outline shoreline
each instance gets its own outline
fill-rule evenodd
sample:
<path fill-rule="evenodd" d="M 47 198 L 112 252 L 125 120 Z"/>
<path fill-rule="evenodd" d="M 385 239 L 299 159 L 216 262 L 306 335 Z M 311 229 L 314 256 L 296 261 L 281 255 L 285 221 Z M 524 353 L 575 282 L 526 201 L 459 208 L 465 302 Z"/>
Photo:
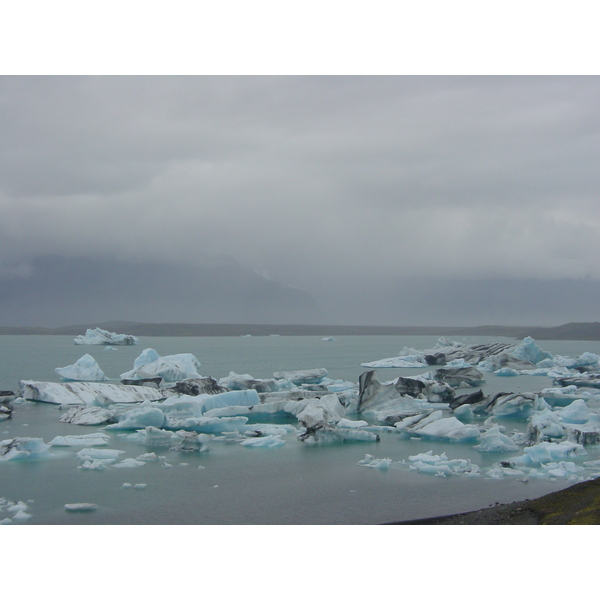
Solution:
<path fill-rule="evenodd" d="M 0 326 L 0 335 L 77 335 L 85 333 L 86 329 L 98 328 L 136 336 L 161 337 L 263 336 L 279 335 L 284 336 L 344 336 L 374 335 L 404 336 L 418 335 L 441 336 L 494 336 L 521 339 L 529 336 L 539 340 L 565 340 L 600 341 L 600 322 L 586 323 L 570 323 L 553 327 L 527 326 L 498 326 L 490 325 L 466 327 L 458 326 L 391 326 L 369 325 L 322 325 L 274 324 L 154 323 L 145 323 L 125 321 L 111 321 L 111 322 L 70 325 L 55 328 L 43 327 Z"/>
<path fill-rule="evenodd" d="M 578 483 L 559 491 L 551 493 L 533 500 L 519 501 L 507 504 L 499 504 L 490 507 L 464 513 L 413 520 L 386 523 L 382 525 L 600 525 L 600 478 Z"/>

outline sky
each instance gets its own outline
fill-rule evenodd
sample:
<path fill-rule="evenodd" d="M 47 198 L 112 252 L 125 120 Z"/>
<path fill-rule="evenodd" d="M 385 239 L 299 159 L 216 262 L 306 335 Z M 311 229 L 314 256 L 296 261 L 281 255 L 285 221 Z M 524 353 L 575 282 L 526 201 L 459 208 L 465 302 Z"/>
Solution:
<path fill-rule="evenodd" d="M 225 254 L 249 270 L 312 294 L 330 322 L 419 324 L 518 324 L 524 318 L 538 324 L 597 319 L 600 244 L 599 225 L 600 77 L 588 76 L 233 76 L 0 76 L 0 278 L 5 282 L 33 277 L 32 260 L 46 255 L 109 260 L 131 265 L 153 261 L 192 269 Z M 579 285 L 587 297 L 573 301 Z M 550 293 L 552 307 L 542 304 Z"/>
<path fill-rule="evenodd" d="M 263 0 L 251 4 L 229 1 L 195 12 L 176 0 L 167 11 L 136 2 L 104 2 L 102 11 L 61 0 L 51 6 L 35 3 L 35 20 L 28 5 L 11 6 L 0 45 L 0 325 L 61 325 L 84 320 L 219 321 L 402 325 L 544 325 L 600 320 L 599 220 L 600 80 L 596 71 L 594 20 L 585 18 L 585 4 L 575 1 L 568 12 L 539 2 L 488 4 L 467 0 L 398 7 L 374 0 L 367 12 L 358 4 L 325 1 L 294 6 Z"/>

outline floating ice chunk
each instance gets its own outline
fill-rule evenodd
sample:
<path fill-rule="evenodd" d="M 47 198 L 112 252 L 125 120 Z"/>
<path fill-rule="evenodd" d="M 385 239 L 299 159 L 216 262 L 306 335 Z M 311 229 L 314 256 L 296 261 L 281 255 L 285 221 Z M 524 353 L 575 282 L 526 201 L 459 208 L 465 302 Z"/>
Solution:
<path fill-rule="evenodd" d="M 170 447 L 170 450 L 180 452 L 205 452 L 209 450 L 208 443 L 215 435 L 202 433 L 199 434 L 193 431 L 180 430 L 174 433 L 173 438 L 173 443 Z"/>
<path fill-rule="evenodd" d="M 561 461 L 559 462 L 553 462 L 541 465 L 541 468 L 546 472 L 548 476 L 555 477 L 568 477 L 585 470 L 585 468 L 577 465 L 573 462 L 569 461 Z"/>
<path fill-rule="evenodd" d="M 526 418 L 530 415 L 533 409 L 538 409 L 541 407 L 540 400 L 544 401 L 535 393 L 524 392 L 522 393 L 508 394 L 498 397 L 491 408 L 491 412 L 497 417 Z"/>
<path fill-rule="evenodd" d="M 146 483 L 138 483 L 133 486 L 135 490 L 136 489 L 144 489 L 148 486 L 147 485 Z"/>
<path fill-rule="evenodd" d="M 112 465 L 113 468 L 133 468 L 143 466 L 147 463 L 145 461 L 141 461 L 131 458 L 126 458 L 119 462 Z"/>
<path fill-rule="evenodd" d="M 189 379 L 202 378 L 199 373 L 200 363 L 193 354 L 187 353 L 165 356 L 161 357 L 154 349 L 149 348 L 144 350 L 134 362 L 134 366 L 133 370 L 121 374 L 121 379 L 146 379 L 156 377 L 160 377 L 167 382 L 174 382 Z"/>
<path fill-rule="evenodd" d="M 497 369 L 499 370 L 493 372 L 493 374 L 498 376 L 505 377 L 510 377 L 519 375 L 519 371 L 516 370 L 508 367 L 504 367 L 500 369 Z"/>
<path fill-rule="evenodd" d="M 515 465 L 532 466 L 550 462 L 563 461 L 569 458 L 588 455 L 583 446 L 569 441 L 557 442 L 541 442 L 533 446 L 524 448 L 524 454 L 511 460 Z"/>
<path fill-rule="evenodd" d="M 362 367 L 373 368 L 375 369 L 380 368 L 419 368 L 426 367 L 427 364 L 422 356 L 416 356 L 392 357 L 378 360 L 364 363 L 360 363 Z"/>
<path fill-rule="evenodd" d="M 77 425 L 94 426 L 115 422 L 117 417 L 109 410 L 101 407 L 93 406 L 94 407 L 81 406 L 73 406 L 61 417 L 60 422 L 65 423 L 69 423 Z"/>
<path fill-rule="evenodd" d="M 102 446 L 107 445 L 108 441 L 110 438 L 106 433 L 98 432 L 84 435 L 79 435 L 57 436 L 49 442 L 49 446 L 63 446 L 67 447 L 76 446 Z"/>
<path fill-rule="evenodd" d="M 166 447 L 170 446 L 174 437 L 174 432 L 169 431 L 150 426 L 127 436 L 131 440 L 146 446 L 157 447 Z"/>
<path fill-rule="evenodd" d="M 545 401 L 554 406 L 564 407 L 570 404 L 575 400 L 580 399 L 588 400 L 592 395 L 589 391 L 581 390 L 576 385 L 572 385 L 559 388 L 545 388 L 540 392 Z"/>
<path fill-rule="evenodd" d="M 145 453 L 135 458 L 139 461 L 150 462 L 154 462 L 159 460 L 158 456 L 153 452 L 149 452 L 151 453 Z"/>
<path fill-rule="evenodd" d="M 453 388 L 466 387 L 477 387 L 483 385 L 485 381 L 482 372 L 475 368 L 468 365 L 466 367 L 452 368 L 440 368 L 436 371 L 435 376 L 436 381 L 445 383 Z"/>
<path fill-rule="evenodd" d="M 157 400 L 164 397 L 163 391 L 153 388 L 138 386 L 127 386 L 104 383 L 86 382 L 75 382 L 63 383 L 23 380 L 19 382 L 21 396 L 27 400 L 60 404 L 81 404 L 94 405 L 110 403 L 135 403 L 150 400 Z"/>
<path fill-rule="evenodd" d="M 328 376 L 328 371 L 323 368 L 314 368 L 316 369 L 311 369 L 292 371 L 282 371 L 273 373 L 275 379 L 278 380 L 283 379 L 288 380 L 295 385 L 310 384 L 320 384 L 324 378 Z"/>
<path fill-rule="evenodd" d="M 64 506 L 66 511 L 71 512 L 87 512 L 96 510 L 99 507 L 95 504 L 89 503 L 75 503 L 71 504 L 65 504 Z"/>
<path fill-rule="evenodd" d="M 239 375 L 232 371 L 231 371 L 228 377 L 222 378 L 219 381 L 219 385 L 223 386 L 229 390 L 242 390 L 253 389 L 261 393 L 277 391 L 279 387 L 277 383 L 274 379 L 266 380 L 258 380 L 248 374 Z"/>
<path fill-rule="evenodd" d="M 313 428 L 309 429 L 299 434 L 298 439 L 309 444 L 333 444 L 345 442 L 380 442 L 379 435 L 362 429 L 357 429 L 339 428 L 332 425 L 323 424 Z"/>
<path fill-rule="evenodd" d="M 331 342 L 336 341 L 335 338 L 331 337 L 325 337 L 320 341 Z"/>
<path fill-rule="evenodd" d="M 115 449 L 109 449 L 90 447 L 92 448 L 85 448 L 76 453 L 76 455 L 80 460 L 84 461 L 114 459 L 118 459 L 119 455 L 124 453 L 126 451 Z"/>
<path fill-rule="evenodd" d="M 291 433 L 297 433 L 296 427 L 289 425 L 266 424 L 254 423 L 256 424 L 246 425 L 243 431 L 244 435 L 248 437 L 273 435 L 285 435 Z"/>
<path fill-rule="evenodd" d="M 285 445 L 285 441 L 281 437 L 280 435 L 268 435 L 263 437 L 250 438 L 246 439 L 239 444 L 246 447 L 279 447 Z"/>
<path fill-rule="evenodd" d="M 204 396 L 201 405 L 203 412 L 218 408 L 237 406 L 242 406 L 246 407 L 260 405 L 260 397 L 255 389 L 241 390 L 231 391 L 213 395 L 208 395 Z"/>
<path fill-rule="evenodd" d="M 591 413 L 586 403 L 583 399 L 575 399 L 572 403 L 558 411 L 559 415 L 563 422 L 567 423 L 582 424 L 587 422 L 590 418 Z"/>
<path fill-rule="evenodd" d="M 82 465 L 78 467 L 79 469 L 86 470 L 102 471 L 107 469 L 111 465 L 116 462 L 116 459 L 99 459 L 95 460 L 88 460 L 84 461 Z"/>
<path fill-rule="evenodd" d="M 368 422 L 363 420 L 356 420 L 358 421 L 342 418 L 337 423 L 338 428 L 360 428 L 368 426 Z"/>
<path fill-rule="evenodd" d="M 448 459 L 445 453 L 438 455 L 434 455 L 432 451 L 415 455 L 409 456 L 410 466 L 410 470 L 415 470 L 421 473 L 442 477 L 450 475 L 456 475 L 477 476 L 481 473 L 479 467 L 467 459 Z"/>
<path fill-rule="evenodd" d="M 72 365 L 61 368 L 56 368 L 55 371 L 62 379 L 73 381 L 86 381 L 90 382 L 101 381 L 108 379 L 103 372 L 94 358 L 90 354 L 85 354 Z"/>
<path fill-rule="evenodd" d="M 497 465 L 489 469 L 485 472 L 485 476 L 492 479 L 500 479 L 506 476 L 512 477 L 515 476 L 525 476 L 525 472 L 519 469 Z"/>
<path fill-rule="evenodd" d="M 248 417 L 239 416 L 235 417 L 211 417 L 189 418 L 185 420 L 184 427 L 199 433 L 216 434 L 221 434 L 225 432 L 231 432 L 236 431 L 240 432 L 244 430 L 245 426 L 248 421 Z"/>
<path fill-rule="evenodd" d="M 546 441 L 551 439 L 564 437 L 565 432 L 559 413 L 546 409 L 538 413 L 532 415 L 529 420 L 529 430 L 531 437 L 534 441 Z"/>
<path fill-rule="evenodd" d="M 532 337 L 525 337 L 523 341 L 510 351 L 511 355 L 521 360 L 527 361 L 536 364 L 545 359 L 552 359 L 553 357 L 551 353 L 541 350 Z"/>
<path fill-rule="evenodd" d="M 479 445 L 473 447 L 474 449 L 483 452 L 511 452 L 518 451 L 519 448 L 512 439 L 502 433 L 500 427 L 496 426 L 483 433 L 481 437 Z"/>
<path fill-rule="evenodd" d="M 139 340 L 135 336 L 124 334 L 119 334 L 98 328 L 92 329 L 87 329 L 85 335 L 80 335 L 75 338 L 74 343 L 77 345 L 135 345 L 139 344 Z"/>
<path fill-rule="evenodd" d="M 453 412 L 454 416 L 463 422 L 471 421 L 474 417 L 474 413 L 472 408 L 470 404 L 463 404 L 454 409 Z"/>
<path fill-rule="evenodd" d="M 131 410 L 124 414 L 124 418 L 115 423 L 106 426 L 106 430 L 119 429 L 143 429 L 150 426 L 158 428 L 162 427 L 165 421 L 165 414 L 161 409 L 153 407 L 142 407 Z"/>
<path fill-rule="evenodd" d="M 370 454 L 366 454 L 364 459 L 363 459 L 357 463 L 359 466 L 363 466 L 373 468 L 377 468 L 383 470 L 389 468 L 392 462 L 391 458 L 388 457 L 379 459 Z"/>
<path fill-rule="evenodd" d="M 18 521 L 25 521 L 30 519 L 32 515 L 22 510 L 12 516 L 12 519 Z"/>
<path fill-rule="evenodd" d="M 423 425 L 419 424 L 419 426 L 411 429 L 411 434 L 424 438 L 460 442 L 474 441 L 479 439 L 481 434 L 478 428 L 473 425 L 464 424 L 455 417 L 442 417 L 431 421 Z"/>
<path fill-rule="evenodd" d="M 49 445 L 45 444 L 42 438 L 17 437 L 16 438 L 8 439 L 0 441 L 0 461 L 20 460 L 22 459 L 46 457 L 48 454 Z"/>
<path fill-rule="evenodd" d="M 346 414 L 346 409 L 340 402 L 337 394 L 328 394 L 320 398 L 310 399 L 295 402 L 291 401 L 286 406 L 286 410 L 292 414 L 295 415 L 301 425 L 308 428 L 314 427 L 320 424 L 325 424 L 336 423 Z"/>

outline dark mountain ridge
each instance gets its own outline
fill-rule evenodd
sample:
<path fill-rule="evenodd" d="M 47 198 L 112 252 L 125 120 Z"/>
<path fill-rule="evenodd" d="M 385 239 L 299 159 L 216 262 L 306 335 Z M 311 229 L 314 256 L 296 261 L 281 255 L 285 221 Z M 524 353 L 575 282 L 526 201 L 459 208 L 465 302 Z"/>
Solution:
<path fill-rule="evenodd" d="M 238 336 L 243 335 L 264 336 L 268 335 L 309 336 L 377 335 L 496 336 L 510 337 L 520 339 L 530 336 L 537 340 L 577 340 L 600 341 L 600 322 L 582 323 L 569 323 L 554 327 L 492 326 L 457 327 L 431 326 L 427 327 L 413 326 L 371 326 L 272 324 L 191 323 L 145 323 L 130 321 L 111 321 L 109 322 L 97 322 L 53 328 L 33 327 L 0 327 L 0 335 L 79 335 L 85 333 L 85 329 L 98 327 L 118 333 L 124 333 L 137 336 L 162 337 Z"/>

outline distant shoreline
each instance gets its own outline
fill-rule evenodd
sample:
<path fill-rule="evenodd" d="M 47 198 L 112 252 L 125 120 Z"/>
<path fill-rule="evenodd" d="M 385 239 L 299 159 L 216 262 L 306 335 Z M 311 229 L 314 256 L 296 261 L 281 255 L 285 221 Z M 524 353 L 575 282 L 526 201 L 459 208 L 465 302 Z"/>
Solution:
<path fill-rule="evenodd" d="M 314 336 L 375 335 L 404 336 L 421 335 L 444 336 L 497 336 L 521 339 L 530 336 L 538 340 L 567 340 L 600 341 L 600 322 L 582 323 L 570 323 L 553 327 L 497 326 L 452 327 L 444 326 L 372 326 L 350 325 L 284 325 L 262 324 L 214 324 L 192 323 L 145 323 L 122 321 L 65 326 L 56 328 L 36 327 L 0 327 L 0 335 L 77 335 L 84 334 L 86 329 L 98 327 L 114 332 L 147 337 L 169 337 L 264 336 L 276 335 L 287 336 Z"/>

